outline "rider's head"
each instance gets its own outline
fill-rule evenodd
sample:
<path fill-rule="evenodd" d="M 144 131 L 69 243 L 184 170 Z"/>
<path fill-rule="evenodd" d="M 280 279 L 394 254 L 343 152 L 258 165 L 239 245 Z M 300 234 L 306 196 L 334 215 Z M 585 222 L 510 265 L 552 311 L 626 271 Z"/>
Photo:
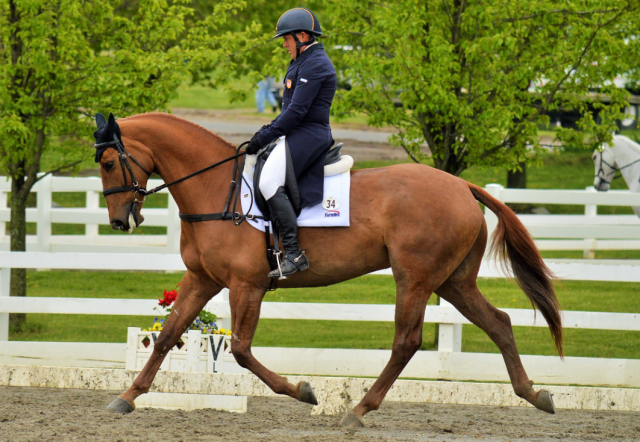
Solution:
<path fill-rule="evenodd" d="M 294 8 L 284 13 L 278 21 L 276 29 L 276 34 L 273 38 L 284 37 L 283 45 L 288 51 L 294 61 L 306 46 L 316 41 L 316 37 L 322 35 L 322 31 L 319 23 L 313 12 L 305 8 Z"/>

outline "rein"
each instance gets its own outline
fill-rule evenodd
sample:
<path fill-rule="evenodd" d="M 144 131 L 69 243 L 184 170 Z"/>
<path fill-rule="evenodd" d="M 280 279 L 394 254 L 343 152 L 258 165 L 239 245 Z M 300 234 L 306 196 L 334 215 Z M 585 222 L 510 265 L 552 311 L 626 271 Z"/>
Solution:
<path fill-rule="evenodd" d="M 246 152 L 239 152 L 241 148 L 248 144 L 248 141 L 241 144 L 234 155 L 174 181 L 161 185 L 149 190 L 140 187 L 128 160 L 128 157 L 150 177 L 151 173 L 144 168 L 125 148 L 121 140 L 114 133 L 114 140 L 93 145 L 96 149 L 112 147 L 117 149 L 125 185 L 103 190 L 103 196 L 126 192 L 134 192 L 134 203 L 144 203 L 147 196 L 191 178 L 235 159 L 234 170 L 228 194 L 223 211 L 219 213 L 201 214 L 179 214 L 180 218 L 187 222 L 197 222 L 213 220 L 233 220 L 235 225 L 239 225 L 246 219 L 256 219 L 264 217 L 255 215 L 243 215 L 236 211 L 238 201 L 242 186 L 237 185 L 237 177 L 239 173 L 242 180 L 246 181 L 242 173 L 246 158 Z M 228 212 L 229 206 L 235 190 L 235 195 L 232 212 Z M 132 184 L 128 186 L 127 179 L 127 170 L 131 178 Z M 252 191 L 250 208 L 254 201 Z M 139 200 L 137 195 L 142 195 L 143 199 Z M 237 160 L 242 157 L 242 162 Z"/>

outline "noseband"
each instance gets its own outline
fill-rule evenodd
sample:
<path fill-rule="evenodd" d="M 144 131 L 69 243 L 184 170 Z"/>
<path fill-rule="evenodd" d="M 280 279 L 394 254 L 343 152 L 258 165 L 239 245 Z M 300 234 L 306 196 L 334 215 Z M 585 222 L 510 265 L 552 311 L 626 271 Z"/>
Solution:
<path fill-rule="evenodd" d="M 113 194 L 125 192 L 134 192 L 134 202 L 142 203 L 146 200 L 146 196 L 149 194 L 146 189 L 140 187 L 138 182 L 133 172 L 128 159 L 129 158 L 143 171 L 149 176 L 152 175 L 128 152 L 127 152 L 121 140 L 120 141 L 114 133 L 114 141 L 96 144 L 93 146 L 97 149 L 112 147 L 118 151 L 118 156 L 122 171 L 125 185 L 103 190 L 103 196 L 105 197 Z M 132 182 L 132 184 L 128 186 L 127 175 L 126 171 L 128 171 Z M 137 195 L 139 194 L 143 195 L 143 200 L 138 200 Z"/>

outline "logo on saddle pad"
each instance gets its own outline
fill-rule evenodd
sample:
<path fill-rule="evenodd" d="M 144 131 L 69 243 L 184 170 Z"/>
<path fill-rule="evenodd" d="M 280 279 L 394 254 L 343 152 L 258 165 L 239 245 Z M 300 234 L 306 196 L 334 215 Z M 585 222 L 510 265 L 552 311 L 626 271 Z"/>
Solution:
<path fill-rule="evenodd" d="M 328 211 L 325 213 L 325 217 L 340 217 L 340 212 L 336 210 L 330 210 L 332 211 Z"/>

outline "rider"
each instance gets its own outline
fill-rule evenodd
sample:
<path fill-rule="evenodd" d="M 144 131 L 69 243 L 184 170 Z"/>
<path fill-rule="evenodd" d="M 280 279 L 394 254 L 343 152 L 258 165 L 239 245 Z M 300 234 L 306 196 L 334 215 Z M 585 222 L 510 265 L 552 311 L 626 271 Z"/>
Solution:
<path fill-rule="evenodd" d="M 309 263 L 298 242 L 298 231 L 296 213 L 284 189 L 286 166 L 288 154 L 285 144 L 285 136 L 300 192 L 300 207 L 307 207 L 321 203 L 323 196 L 324 162 L 326 155 L 333 143 L 329 119 L 331 105 L 336 89 L 337 81 L 336 72 L 323 47 L 316 39 L 323 33 L 314 13 L 305 8 L 294 8 L 284 13 L 278 21 L 275 38 L 284 37 L 283 47 L 287 49 L 292 59 L 285 77 L 282 113 L 269 124 L 262 127 L 252 138 L 246 150 L 247 154 L 255 154 L 263 147 L 277 140 L 277 144 L 265 163 L 261 173 L 259 188 L 266 200 L 273 220 L 280 233 L 285 254 L 282 264 L 282 275 L 286 276 L 309 268 Z M 279 277 L 281 272 L 274 270 L 267 275 L 271 278 Z"/>

